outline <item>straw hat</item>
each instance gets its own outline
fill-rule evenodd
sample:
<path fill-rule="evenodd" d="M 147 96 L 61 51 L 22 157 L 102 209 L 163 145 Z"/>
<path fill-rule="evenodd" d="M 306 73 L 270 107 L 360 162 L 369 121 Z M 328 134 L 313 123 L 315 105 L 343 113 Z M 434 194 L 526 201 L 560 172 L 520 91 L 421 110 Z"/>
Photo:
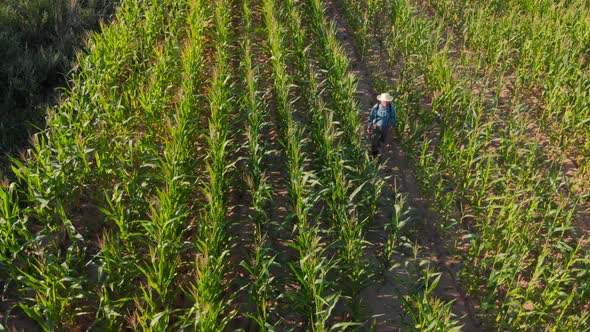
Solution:
<path fill-rule="evenodd" d="M 382 101 L 390 102 L 394 99 L 393 98 L 389 93 L 383 93 L 377 96 L 377 100 Z"/>

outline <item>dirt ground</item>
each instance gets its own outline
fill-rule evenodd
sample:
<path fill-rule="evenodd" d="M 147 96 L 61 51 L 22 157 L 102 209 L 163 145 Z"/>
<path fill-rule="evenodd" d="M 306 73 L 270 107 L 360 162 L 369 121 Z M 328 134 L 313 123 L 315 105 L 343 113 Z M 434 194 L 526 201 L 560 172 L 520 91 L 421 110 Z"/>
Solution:
<path fill-rule="evenodd" d="M 10 310 L 10 308 L 14 306 L 15 303 L 12 301 L 2 301 L 0 298 L 0 331 L 15 332 L 33 332 L 42 331 L 39 327 L 34 321 L 27 317 L 17 308 Z"/>

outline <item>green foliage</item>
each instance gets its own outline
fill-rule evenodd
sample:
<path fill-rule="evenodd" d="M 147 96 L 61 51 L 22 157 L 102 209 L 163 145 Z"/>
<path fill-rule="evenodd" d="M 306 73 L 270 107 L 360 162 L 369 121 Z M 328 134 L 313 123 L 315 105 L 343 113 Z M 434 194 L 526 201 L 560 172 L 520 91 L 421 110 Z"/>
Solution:
<path fill-rule="evenodd" d="M 78 55 L 79 64 L 59 105 L 47 114 L 47 129 L 35 135 L 30 150 L 12 164 L 16 182 L 0 187 L 0 275 L 3 296 L 17 301 L 16 310 L 36 321 L 44 330 L 152 330 L 223 331 L 244 320 L 261 331 L 280 330 L 297 318 L 305 330 L 328 331 L 360 326 L 365 322 L 362 291 L 374 278 L 377 263 L 370 259 L 366 234 L 383 202 L 382 193 L 390 181 L 366 155 L 357 100 L 357 83 L 323 0 L 285 1 L 123 0 L 114 23 L 88 39 L 88 51 Z M 438 228 L 445 235 L 460 236 L 465 262 L 461 275 L 471 295 L 480 300 L 481 315 L 489 326 L 501 329 L 583 330 L 588 323 L 588 259 L 584 241 L 577 240 L 573 222 L 584 200 L 548 152 L 555 140 L 541 145 L 528 134 L 536 128 L 555 136 L 564 152 L 583 140 L 585 133 L 576 131 L 571 140 L 563 134 L 587 124 L 584 49 L 588 44 L 585 22 L 564 4 L 547 5 L 544 1 L 496 2 L 413 1 L 341 0 L 366 60 L 373 46 L 380 48 L 385 63 L 400 69 L 395 87 L 374 72 L 375 85 L 396 92 L 401 143 L 415 161 L 422 190 L 430 196 Z M 23 35 L 42 43 L 64 43 L 73 39 L 84 7 L 107 4 L 69 1 L 65 7 L 51 3 L 53 16 L 37 19 L 50 3 L 38 0 L 24 4 L 7 2 L 1 20 L 29 22 L 30 29 L 2 35 L 2 42 L 17 48 Z M 458 330 L 449 302 L 435 298 L 440 275 L 422 264 L 405 264 L 411 282 L 403 307 L 412 321 L 409 330 Z M 391 219 L 383 230 L 382 268 L 399 268 L 404 229 L 410 228 L 406 195 L 392 188 L 396 195 L 384 201 L 393 206 Z M 516 17 L 537 28 L 545 18 L 556 35 L 542 31 L 540 40 Z M 540 86 L 549 88 L 539 96 L 543 105 L 532 106 L 527 90 Z M 432 19 L 419 14 L 418 5 L 432 10 Z M 539 121 L 556 116 L 561 120 L 545 127 Z M 276 253 L 276 240 L 290 247 L 283 253 Z M 337 324 L 335 315 L 344 311 L 351 314 Z M 514 85 L 506 100 L 505 79 Z M 483 34 L 495 26 L 499 37 Z M 503 40 L 512 26 L 517 36 Z M 272 139 L 277 139 L 279 151 L 271 151 Z M 493 16 L 494 25 L 487 25 L 484 16 Z M 567 24 L 554 19 L 558 10 Z"/>
<path fill-rule="evenodd" d="M 274 329 L 271 315 L 274 309 L 273 296 L 275 285 L 275 277 L 270 269 L 277 265 L 268 241 L 268 229 L 271 221 L 269 208 L 271 200 L 271 187 L 267 180 L 266 168 L 268 149 L 263 135 L 263 131 L 268 117 L 266 104 L 261 101 L 259 90 L 259 68 L 253 64 L 253 50 L 252 39 L 254 35 L 253 16 L 250 0 L 245 0 L 242 9 L 245 30 L 241 46 L 243 54 L 242 71 L 243 86 L 244 94 L 241 102 L 242 108 L 246 113 L 245 129 L 246 143 L 249 156 L 246 167 L 246 180 L 252 200 L 252 206 L 254 210 L 251 217 L 255 227 L 254 240 L 254 247 L 248 261 L 244 261 L 240 264 L 246 269 L 250 276 L 249 299 L 255 309 L 245 315 L 252 319 L 261 331 L 270 331 Z"/>
<path fill-rule="evenodd" d="M 587 123 L 587 108 L 581 104 L 560 104 L 569 120 L 560 122 L 561 115 L 552 108 L 557 99 L 548 97 L 554 91 L 561 96 L 571 95 L 574 101 L 586 95 L 576 87 L 584 84 L 585 66 L 586 33 L 575 33 L 564 26 L 576 27 L 587 26 L 588 8 L 582 2 L 553 4 L 545 1 L 506 2 L 500 7 L 497 2 L 415 1 L 395 1 L 382 32 L 389 57 L 379 62 L 394 65 L 399 72 L 399 81 L 390 89 L 396 91 L 404 147 L 416 160 L 423 191 L 429 194 L 442 221 L 438 229 L 465 237 L 470 251 L 462 252 L 465 266 L 461 274 L 472 295 L 480 300 L 483 320 L 499 329 L 515 329 L 574 330 L 582 328 L 589 316 L 581 304 L 587 302 L 590 294 L 580 286 L 586 278 L 583 269 L 588 264 L 587 250 L 577 248 L 586 242 L 578 237 L 574 228 L 574 218 L 581 215 L 587 192 L 585 185 L 570 185 L 583 179 L 588 169 L 584 144 L 563 144 L 586 136 L 586 130 L 570 130 L 574 122 Z M 580 161 L 579 173 L 573 176 L 560 170 L 561 154 L 570 154 Z M 343 0 L 350 20 L 355 20 L 354 8 L 366 8 L 363 1 Z M 567 131 L 567 137 L 556 141 L 549 138 Z M 539 284 L 541 277 L 552 282 L 545 287 Z M 355 27 L 355 34 L 365 35 L 361 28 Z M 422 14 L 431 10 L 432 17 Z M 559 297 L 562 305 L 554 304 Z M 564 244 L 570 240 L 577 245 Z M 532 291 L 539 286 L 543 291 Z"/>
<path fill-rule="evenodd" d="M 460 331 L 462 327 L 452 313 L 451 308 L 453 302 L 444 301 L 436 297 L 434 292 L 438 286 L 442 275 L 438 273 L 433 272 L 428 261 L 421 261 L 415 266 L 408 266 L 411 264 L 406 264 L 407 273 L 410 280 L 415 280 L 411 294 L 407 295 L 402 299 L 404 308 L 411 318 L 413 324 L 404 327 L 409 331 L 427 331 L 431 332 L 440 331 L 444 331 L 455 332 Z"/>
<path fill-rule="evenodd" d="M 100 21 L 108 19 L 114 8 L 115 1 L 109 0 L 86 1 L 82 2 L 65 0 L 38 0 L 28 1 L 6 0 L 0 6 L 0 56 L 3 60 L 0 65 L 0 114 L 0 147 L 4 153 L 21 147 L 31 133 L 43 128 L 45 115 L 44 104 L 54 96 L 53 88 L 64 84 L 66 75 L 72 65 L 76 50 L 82 46 L 88 30 L 98 30 Z"/>

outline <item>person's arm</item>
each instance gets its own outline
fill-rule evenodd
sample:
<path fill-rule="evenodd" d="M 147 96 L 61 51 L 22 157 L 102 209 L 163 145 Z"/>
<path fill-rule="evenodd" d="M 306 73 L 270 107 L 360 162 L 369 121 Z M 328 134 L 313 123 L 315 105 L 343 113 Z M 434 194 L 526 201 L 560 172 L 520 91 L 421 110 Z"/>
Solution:
<path fill-rule="evenodd" d="M 395 105 L 391 104 L 391 112 L 390 116 L 392 124 L 392 128 L 396 128 L 397 123 L 396 118 L 396 109 Z"/>
<path fill-rule="evenodd" d="M 376 109 L 378 109 L 374 106 L 371 111 L 370 114 L 367 126 L 369 128 L 371 127 L 374 120 L 376 113 Z"/>

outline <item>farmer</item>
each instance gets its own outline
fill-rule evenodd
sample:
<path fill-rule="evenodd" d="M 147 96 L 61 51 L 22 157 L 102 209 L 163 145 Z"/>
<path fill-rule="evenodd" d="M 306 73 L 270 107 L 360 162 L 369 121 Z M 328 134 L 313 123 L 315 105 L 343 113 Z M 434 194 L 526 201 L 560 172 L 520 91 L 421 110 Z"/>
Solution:
<path fill-rule="evenodd" d="M 381 145 L 385 143 L 389 124 L 391 121 L 392 128 L 396 128 L 396 113 L 395 108 L 391 102 L 394 98 L 388 93 L 383 93 L 376 97 L 379 102 L 375 105 L 374 105 L 371 111 L 368 123 L 367 132 L 371 139 L 371 151 L 373 158 L 378 156 Z"/>

